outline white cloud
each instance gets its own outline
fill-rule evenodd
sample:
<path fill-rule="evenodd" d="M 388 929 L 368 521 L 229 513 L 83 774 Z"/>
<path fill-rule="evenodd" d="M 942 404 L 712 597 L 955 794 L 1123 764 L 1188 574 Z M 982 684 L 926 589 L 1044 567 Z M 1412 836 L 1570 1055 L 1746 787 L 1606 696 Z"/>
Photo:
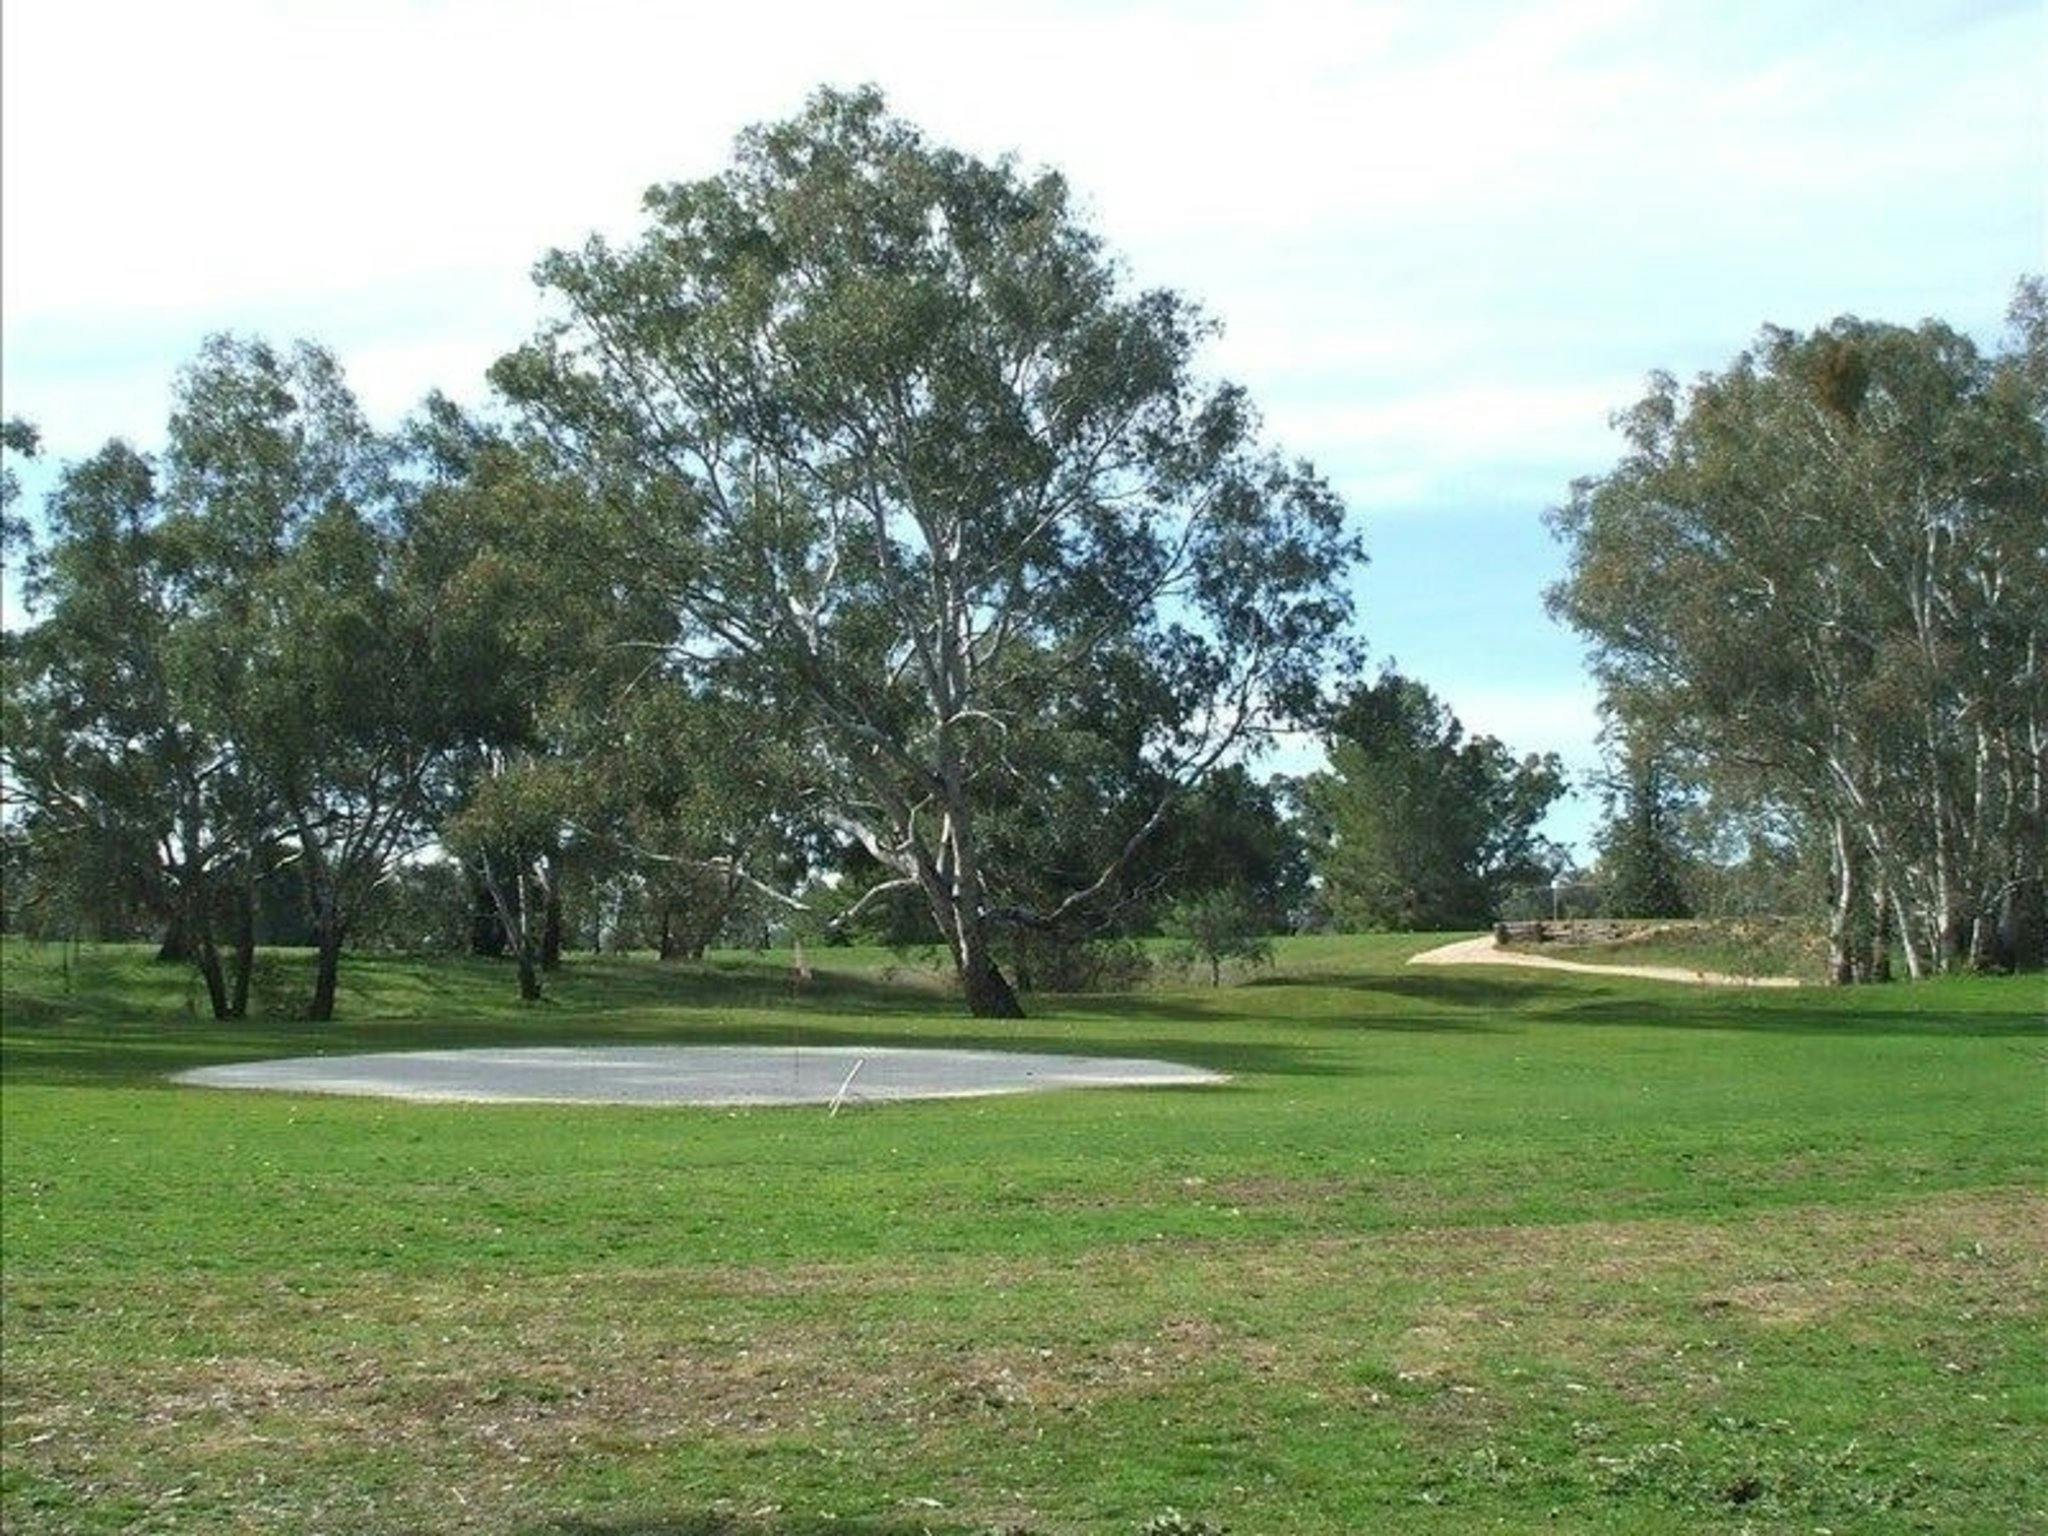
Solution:
<path fill-rule="evenodd" d="M 1612 452 L 1613 435 L 1607 423 L 1610 414 L 1640 393 L 1640 380 L 1617 378 L 1592 383 L 1518 384 L 1505 380 L 1475 379 L 1449 387 L 1429 388 L 1374 401 L 1330 400 L 1269 411 L 1273 425 L 1291 441 L 1322 446 L 1325 451 L 1356 449 L 1382 461 L 1391 458 L 1429 469 L 1455 464 L 1550 461 L 1563 457 L 1595 462 Z"/>
<path fill-rule="evenodd" d="M 1815 197 L 1823 204 L 2025 165 L 2026 129 L 2040 119 L 2026 69 L 1947 74 L 1920 52 L 1883 52 L 1884 18 L 1856 32 L 1815 24 L 1798 48 L 1779 47 L 1738 14 L 1721 25 L 1603 0 L 1530 7 L 1060 5 L 972 10 L 922 3 L 705 8 L 589 0 L 573 9 L 529 3 L 92 4 L 84 0 L 15 0 L 6 11 L 5 310 L 15 319 L 117 308 L 215 307 L 455 274 L 518 272 L 545 246 L 629 221 L 646 182 L 713 169 L 740 124 L 787 111 L 818 80 L 879 79 L 940 135 L 1065 166 L 1146 277 L 1206 290 L 1228 317 L 1250 286 L 1298 272 L 1310 297 L 1400 282 L 1403 262 L 1450 242 L 1494 257 L 1658 248 L 1661 235 L 1766 233 Z M 1721 39 L 1721 58 L 1696 59 L 1701 33 Z M 1315 347 L 1314 326 L 1288 328 Z"/>
<path fill-rule="evenodd" d="M 0 16 L 0 374 L 7 409 L 34 415 L 61 456 L 117 432 L 150 441 L 160 430 L 171 374 L 206 330 L 233 326 L 332 342 L 373 410 L 389 418 L 435 385 L 474 395 L 487 361 L 529 331 L 537 308 L 524 274 L 546 247 L 633 228 L 645 184 L 715 171 L 742 125 L 788 114 L 816 83 L 875 81 L 938 139 L 1063 168 L 1138 281 L 1189 291 L 1226 324 L 1214 362 L 1249 385 L 1279 439 L 1323 463 L 1352 502 L 1379 515 L 1474 492 L 1518 518 L 1615 451 L 1605 420 L 1651 369 L 1719 366 L 1765 319 L 1803 326 L 1844 310 L 1994 329 L 2014 277 L 2040 264 L 2048 225 L 2048 150 L 2039 61 L 2048 50 L 2048 13 L 2037 4 L 1964 8 L 1809 0 L 1689 7 L 1596 0 L 1418 5 L 1345 0 L 1064 0 L 965 7 L 945 0 L 759 0 L 747 6 L 543 0 L 8 0 Z M 1473 722 L 1518 744 L 1545 720 L 1591 736 L 1569 678 L 1544 705 L 1466 698 Z M 1426 649 L 1408 636 L 1375 632 L 1382 651 Z M 1542 626 L 1532 570 L 1524 623 Z"/>

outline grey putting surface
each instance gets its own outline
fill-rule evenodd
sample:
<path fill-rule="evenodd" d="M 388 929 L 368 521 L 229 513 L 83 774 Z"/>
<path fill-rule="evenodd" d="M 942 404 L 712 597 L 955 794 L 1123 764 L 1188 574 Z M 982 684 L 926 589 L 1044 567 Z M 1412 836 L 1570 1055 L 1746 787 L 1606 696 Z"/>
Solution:
<path fill-rule="evenodd" d="M 1165 1061 L 944 1049 L 843 1046 L 699 1046 L 691 1047 L 573 1047 L 443 1050 L 279 1059 L 200 1068 L 176 1075 L 176 1081 L 202 1086 L 451 1101 L 636 1104 L 763 1105 L 831 1102 L 845 1084 L 846 1103 L 977 1096 L 1083 1087 L 1200 1085 L 1228 1081 L 1224 1074 Z"/>

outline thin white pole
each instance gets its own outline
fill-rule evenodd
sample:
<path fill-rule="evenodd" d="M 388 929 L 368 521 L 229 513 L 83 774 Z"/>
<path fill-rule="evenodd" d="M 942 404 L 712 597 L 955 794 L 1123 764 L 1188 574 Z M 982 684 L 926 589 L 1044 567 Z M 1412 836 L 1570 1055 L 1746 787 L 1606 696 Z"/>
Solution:
<path fill-rule="evenodd" d="M 864 1058 L 859 1058 L 844 1079 L 831 1103 L 828 1118 L 835 1118 L 854 1078 L 864 1063 Z"/>

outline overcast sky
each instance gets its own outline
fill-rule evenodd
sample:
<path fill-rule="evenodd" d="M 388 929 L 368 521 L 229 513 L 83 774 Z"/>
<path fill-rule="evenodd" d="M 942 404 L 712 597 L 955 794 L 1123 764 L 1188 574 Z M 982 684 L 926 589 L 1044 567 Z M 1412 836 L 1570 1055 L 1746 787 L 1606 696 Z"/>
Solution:
<path fill-rule="evenodd" d="M 392 422 L 432 386 L 478 400 L 485 366 L 534 324 L 533 259 L 596 230 L 631 232 L 645 185 L 715 172 L 742 125 L 791 113 L 815 84 L 874 82 L 937 139 L 1062 168 L 1138 281 L 1189 292 L 1225 325 L 1212 365 L 1249 386 L 1277 440 L 1322 467 L 1360 518 L 1373 559 L 1359 592 L 1370 644 L 1449 698 L 1470 727 L 1591 765 L 1596 712 L 1575 642 L 1545 619 L 1540 595 L 1561 564 L 1540 513 L 1616 453 L 1606 421 L 1657 367 L 1683 375 L 1722 365 L 1767 321 L 1804 329 L 1845 311 L 1904 323 L 1938 315 L 1994 343 L 2016 278 L 2048 264 L 2048 0 L 1481 4 L 748 3 L 155 3 L 7 0 L 0 27 L 0 406 L 38 422 L 55 458 L 81 456 L 111 434 L 157 443 L 173 374 L 207 332 L 226 328 L 329 343 L 373 414 Z M 1556 821 L 1576 837 L 1584 805 Z"/>

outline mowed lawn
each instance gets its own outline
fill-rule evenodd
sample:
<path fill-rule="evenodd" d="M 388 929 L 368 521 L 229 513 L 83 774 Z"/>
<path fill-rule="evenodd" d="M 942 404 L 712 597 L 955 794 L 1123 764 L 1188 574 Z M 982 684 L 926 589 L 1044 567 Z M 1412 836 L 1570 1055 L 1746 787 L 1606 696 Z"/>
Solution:
<path fill-rule="evenodd" d="M 1949 1531 L 2048 1531 L 2048 991 L 2040 977 L 1847 991 L 1729 992 L 1505 970 L 1415 971 L 1401 961 L 1434 939 L 1295 940 L 1250 984 L 1051 1001 L 1016 1025 L 966 1021 L 923 971 L 880 954 L 826 951 L 813 986 L 792 996 L 776 956 L 678 968 L 632 959 L 573 959 L 544 1006 L 520 1009 L 508 970 L 478 962 L 350 961 L 337 1025 L 214 1024 L 194 1011 L 188 978 L 132 949 L 4 949 L 4 1526 L 6 1530 L 497 1531 L 616 1536 L 733 1532 L 984 1532 Z M 422 1105 L 177 1088 L 163 1075 L 203 1061 L 414 1045 L 729 1041 L 968 1044 L 1163 1056 L 1232 1072 L 1226 1088 L 1090 1092 L 855 1109 L 709 1110 Z"/>

